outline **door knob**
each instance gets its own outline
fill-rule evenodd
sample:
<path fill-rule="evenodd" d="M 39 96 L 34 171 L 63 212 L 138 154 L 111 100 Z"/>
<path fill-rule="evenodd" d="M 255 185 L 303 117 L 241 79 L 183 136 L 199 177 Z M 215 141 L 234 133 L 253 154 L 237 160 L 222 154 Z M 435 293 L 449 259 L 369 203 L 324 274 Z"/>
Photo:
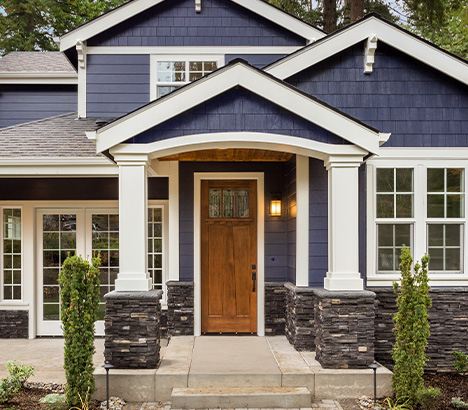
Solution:
<path fill-rule="evenodd" d="M 256 285 L 255 287 L 256 281 L 256 272 L 252 272 L 253 288 L 253 292 L 257 291 L 256 290 Z M 254 266 L 256 265 L 251 265 Z"/>

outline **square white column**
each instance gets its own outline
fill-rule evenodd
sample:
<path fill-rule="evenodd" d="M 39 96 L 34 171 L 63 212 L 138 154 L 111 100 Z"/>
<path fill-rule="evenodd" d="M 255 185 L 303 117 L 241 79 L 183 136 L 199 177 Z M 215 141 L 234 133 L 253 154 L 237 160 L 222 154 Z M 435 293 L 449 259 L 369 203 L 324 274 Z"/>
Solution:
<path fill-rule="evenodd" d="M 296 205 L 297 209 L 296 216 L 296 286 L 301 287 L 309 287 L 309 205 L 309 157 L 298 155 L 296 157 Z"/>
<path fill-rule="evenodd" d="M 148 219 L 147 178 L 148 155 L 117 155 L 115 159 L 119 167 L 119 247 L 120 271 L 115 283 L 115 291 L 149 291 L 152 286 L 150 277 L 147 268 L 147 224 Z"/>
<path fill-rule="evenodd" d="M 328 223 L 328 247 L 329 251 L 328 260 L 328 271 L 324 283 L 325 290 L 363 290 L 363 281 L 360 276 L 359 269 L 359 199 L 358 168 L 362 162 L 362 157 L 330 157 L 325 163 L 328 174 L 328 206 L 329 210 Z"/>

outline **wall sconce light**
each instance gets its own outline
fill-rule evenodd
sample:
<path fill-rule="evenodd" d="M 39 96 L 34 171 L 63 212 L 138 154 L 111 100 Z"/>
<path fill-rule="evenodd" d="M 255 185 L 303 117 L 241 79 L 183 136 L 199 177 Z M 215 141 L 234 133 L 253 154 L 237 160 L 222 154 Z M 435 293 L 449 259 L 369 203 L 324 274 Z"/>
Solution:
<path fill-rule="evenodd" d="M 282 208 L 281 199 L 274 199 L 270 201 L 270 216 L 275 216 L 273 217 L 281 216 L 282 212 Z"/>

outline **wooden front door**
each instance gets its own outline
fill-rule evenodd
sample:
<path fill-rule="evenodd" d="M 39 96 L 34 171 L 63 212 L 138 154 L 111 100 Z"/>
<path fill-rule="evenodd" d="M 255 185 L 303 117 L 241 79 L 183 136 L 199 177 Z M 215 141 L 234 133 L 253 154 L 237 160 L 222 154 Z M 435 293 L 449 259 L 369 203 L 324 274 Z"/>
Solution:
<path fill-rule="evenodd" d="M 257 181 L 220 181 L 202 181 L 201 192 L 201 253 L 202 317 L 202 333 L 255 333 L 257 328 Z"/>

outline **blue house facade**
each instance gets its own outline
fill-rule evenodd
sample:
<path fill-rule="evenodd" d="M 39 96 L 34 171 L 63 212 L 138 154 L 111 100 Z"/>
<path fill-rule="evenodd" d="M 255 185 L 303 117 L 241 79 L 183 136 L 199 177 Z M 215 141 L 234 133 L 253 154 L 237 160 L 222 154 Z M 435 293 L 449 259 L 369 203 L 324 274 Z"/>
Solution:
<path fill-rule="evenodd" d="M 297 350 L 314 350 L 323 368 L 361 368 L 376 360 L 391 366 L 392 316 L 396 308 L 391 283 L 399 278 L 398 258 L 403 246 L 410 247 L 415 260 L 428 253 L 433 302 L 431 310 L 430 369 L 449 369 L 452 350 L 463 350 L 468 338 L 468 282 L 465 187 L 468 162 L 468 63 L 372 14 L 330 35 L 260 0 L 133 0 L 61 37 L 59 53 L 12 53 L 0 60 L 0 209 L 2 216 L 0 338 L 61 335 L 58 272 L 69 251 L 87 255 L 101 251 L 101 303 L 96 333 L 106 335 L 106 357 L 119 367 L 155 367 L 154 347 L 161 335 L 243 334 L 286 335 Z M 123 352 L 121 340 L 135 343 L 135 351 Z"/>

